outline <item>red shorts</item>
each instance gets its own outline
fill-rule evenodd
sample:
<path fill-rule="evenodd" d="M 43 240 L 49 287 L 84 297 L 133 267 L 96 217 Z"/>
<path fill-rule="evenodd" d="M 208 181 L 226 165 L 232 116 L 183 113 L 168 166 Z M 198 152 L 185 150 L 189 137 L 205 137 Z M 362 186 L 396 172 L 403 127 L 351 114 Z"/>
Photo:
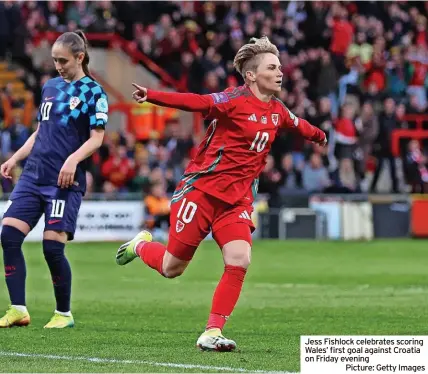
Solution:
<path fill-rule="evenodd" d="M 168 252 L 181 259 L 189 261 L 193 256 L 196 249 L 202 240 L 212 231 L 213 237 L 221 248 L 227 243 L 234 240 L 244 240 L 252 244 L 251 237 L 251 233 L 256 229 L 251 219 L 253 208 L 250 203 L 245 203 L 244 199 L 235 205 L 231 205 L 201 191 L 196 189 L 192 186 L 180 184 L 177 188 L 171 201 L 169 242 L 168 245 Z"/>

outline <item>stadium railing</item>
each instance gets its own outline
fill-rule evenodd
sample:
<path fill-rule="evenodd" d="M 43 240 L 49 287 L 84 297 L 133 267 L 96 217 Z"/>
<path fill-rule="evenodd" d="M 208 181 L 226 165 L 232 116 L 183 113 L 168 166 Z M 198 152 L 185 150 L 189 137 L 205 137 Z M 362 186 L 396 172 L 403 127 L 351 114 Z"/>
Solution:
<path fill-rule="evenodd" d="M 415 129 L 399 129 L 393 130 L 391 140 L 392 144 L 391 144 L 393 155 L 397 157 L 400 156 L 400 139 L 411 139 L 420 140 L 428 138 L 428 130 L 423 128 L 424 123 L 428 124 L 428 115 L 420 114 L 408 114 L 403 117 L 403 122 L 415 123 Z"/>

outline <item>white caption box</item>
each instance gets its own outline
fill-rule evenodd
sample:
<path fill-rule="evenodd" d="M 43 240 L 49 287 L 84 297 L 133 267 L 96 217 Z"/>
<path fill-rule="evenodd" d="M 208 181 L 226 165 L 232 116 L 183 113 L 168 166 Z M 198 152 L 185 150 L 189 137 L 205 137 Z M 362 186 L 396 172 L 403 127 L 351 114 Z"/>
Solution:
<path fill-rule="evenodd" d="M 301 374 L 319 374 L 323 373 L 334 374 L 375 373 L 428 373 L 428 336 L 301 336 L 300 343 L 300 352 Z"/>

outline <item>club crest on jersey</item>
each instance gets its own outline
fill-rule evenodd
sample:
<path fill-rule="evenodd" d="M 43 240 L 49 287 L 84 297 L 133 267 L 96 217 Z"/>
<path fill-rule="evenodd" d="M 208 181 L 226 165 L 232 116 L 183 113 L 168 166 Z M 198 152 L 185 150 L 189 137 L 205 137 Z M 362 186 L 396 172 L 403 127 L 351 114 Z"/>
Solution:
<path fill-rule="evenodd" d="M 179 220 L 177 220 L 176 225 L 176 231 L 177 233 L 181 232 L 184 228 L 185 224 Z"/>
<path fill-rule="evenodd" d="M 275 126 L 277 126 L 279 121 L 279 114 L 275 113 L 271 115 L 272 122 L 273 122 Z"/>
<path fill-rule="evenodd" d="M 73 110 L 80 104 L 81 100 L 77 97 L 72 97 L 70 100 L 70 109 Z"/>
<path fill-rule="evenodd" d="M 261 123 L 263 124 L 267 124 L 267 117 L 266 116 L 262 116 L 261 119 Z"/>

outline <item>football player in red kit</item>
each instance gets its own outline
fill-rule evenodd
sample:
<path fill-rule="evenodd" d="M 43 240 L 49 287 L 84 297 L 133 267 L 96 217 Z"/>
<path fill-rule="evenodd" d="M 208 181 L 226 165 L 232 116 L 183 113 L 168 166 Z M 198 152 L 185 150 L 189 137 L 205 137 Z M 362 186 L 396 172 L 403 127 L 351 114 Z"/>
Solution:
<path fill-rule="evenodd" d="M 321 145 L 326 144 L 326 136 L 323 131 L 309 124 L 306 120 L 297 117 L 274 95 L 281 91 L 283 73 L 278 57 L 278 49 L 265 36 L 242 46 L 235 56 L 234 65 L 246 82 L 243 86 L 207 95 L 161 92 L 134 85 L 136 89 L 132 97 L 139 103 L 148 102 L 162 106 L 202 113 L 212 121 L 196 154 L 188 166 L 172 197 L 171 203 L 169 240 L 167 245 L 151 241 L 151 235 L 146 231 L 141 232 L 132 240 L 122 245 L 116 255 L 116 262 L 120 265 L 125 265 L 137 257 L 166 278 L 173 278 L 182 274 L 191 260 L 198 246 L 210 231 L 221 249 L 225 265 L 222 277 L 214 293 L 211 310 L 205 330 L 197 341 L 197 346 L 204 350 L 231 351 L 237 347 L 234 341 L 223 336 L 222 331 L 238 300 L 250 261 L 252 242 L 251 234 L 255 228 L 251 220 L 252 206 L 257 189 L 258 177 L 265 165 L 267 156 L 278 130 L 282 128 L 298 133 L 305 138 Z"/>

